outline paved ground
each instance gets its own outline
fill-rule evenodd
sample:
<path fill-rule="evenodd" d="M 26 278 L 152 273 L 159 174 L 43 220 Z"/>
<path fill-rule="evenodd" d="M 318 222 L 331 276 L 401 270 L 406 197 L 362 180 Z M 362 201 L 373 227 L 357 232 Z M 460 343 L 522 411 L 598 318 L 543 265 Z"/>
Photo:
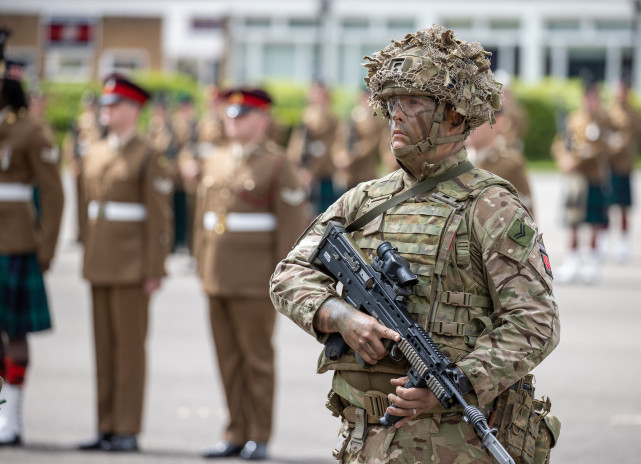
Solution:
<path fill-rule="evenodd" d="M 32 336 L 32 364 L 26 390 L 24 448 L 0 450 L 0 463 L 92 463 L 203 463 L 197 453 L 220 437 L 226 413 L 209 336 L 203 296 L 185 255 L 173 256 L 169 262 L 170 277 L 153 301 L 148 346 L 149 372 L 144 433 L 141 437 L 142 453 L 116 456 L 104 453 L 85 454 L 74 451 L 75 445 L 95 433 L 94 386 L 88 286 L 79 277 L 81 250 L 72 243 L 72 208 L 67 208 L 57 262 L 47 278 L 55 319 L 54 332 Z M 553 453 L 554 463 L 637 463 L 641 454 L 641 372 L 637 367 L 641 349 L 638 342 L 641 320 L 641 210 L 634 216 L 634 260 L 623 266 L 611 260 L 605 262 L 602 281 L 597 285 L 557 285 L 555 291 L 561 312 L 562 342 L 555 352 L 536 370 L 538 393 L 552 397 L 554 411 L 563 421 L 561 440 Z M 275 337 L 279 368 L 274 437 L 270 449 L 273 463 L 330 464 L 337 423 L 323 406 L 330 379 L 329 375 L 317 376 L 314 371 L 319 345 L 285 318 L 279 320 Z M 533 177 L 538 221 L 543 229 L 553 268 L 558 267 L 564 257 L 567 234 L 560 224 L 561 177 L 551 174 L 538 174 Z M 636 179 L 636 191 L 641 192 L 641 178 Z M 73 199 L 67 178 L 68 200 Z"/>

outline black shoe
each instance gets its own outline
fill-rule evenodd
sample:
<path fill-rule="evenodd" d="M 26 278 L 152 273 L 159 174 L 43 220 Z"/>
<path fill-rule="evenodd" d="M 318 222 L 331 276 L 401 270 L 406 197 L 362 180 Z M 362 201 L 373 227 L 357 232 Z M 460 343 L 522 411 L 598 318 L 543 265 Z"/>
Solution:
<path fill-rule="evenodd" d="M 243 448 L 242 446 L 230 443 L 226 441 L 220 441 L 212 448 L 206 449 L 201 455 L 202 457 L 207 458 L 222 458 L 227 457 L 238 456 Z"/>
<path fill-rule="evenodd" d="M 247 460 L 263 460 L 267 459 L 267 447 L 266 443 L 252 441 L 248 441 L 244 446 L 240 452 L 240 458 Z"/>
<path fill-rule="evenodd" d="M 135 435 L 113 435 L 110 440 L 103 442 L 102 447 L 103 451 L 124 452 L 133 452 L 138 451 L 138 447 L 137 438 Z"/>
<path fill-rule="evenodd" d="M 87 441 L 82 443 L 78 446 L 78 450 L 86 451 L 95 450 L 99 450 L 103 449 L 103 442 L 109 442 L 113 435 L 112 433 L 107 434 L 99 433 L 96 438 Z"/>
<path fill-rule="evenodd" d="M 21 435 L 16 435 L 10 440 L 4 441 L 0 441 L 0 447 L 7 446 L 21 446 L 22 444 Z"/>

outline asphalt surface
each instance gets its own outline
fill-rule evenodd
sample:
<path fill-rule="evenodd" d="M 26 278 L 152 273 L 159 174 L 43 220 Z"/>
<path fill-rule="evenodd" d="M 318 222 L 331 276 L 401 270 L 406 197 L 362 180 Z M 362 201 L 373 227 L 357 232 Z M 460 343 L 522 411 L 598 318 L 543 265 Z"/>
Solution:
<path fill-rule="evenodd" d="M 144 430 L 140 437 L 141 453 L 116 455 L 102 452 L 76 452 L 76 444 L 95 435 L 95 388 L 88 284 L 80 278 L 82 251 L 73 241 L 73 193 L 70 180 L 66 177 L 67 206 L 56 262 L 46 278 L 56 329 L 30 337 L 32 361 L 26 384 L 24 411 L 24 447 L 0 449 L 0 463 L 88 463 L 202 463 L 199 452 L 220 438 L 227 415 L 209 332 L 205 300 L 186 254 L 173 255 L 168 262 L 169 277 L 152 301 L 148 345 L 148 378 Z M 603 264 L 601 281 L 596 285 L 575 284 L 554 286 L 561 316 L 561 344 L 535 372 L 537 395 L 551 396 L 554 412 L 563 422 L 560 440 L 552 455 L 553 463 L 641 463 L 641 371 L 639 367 L 641 316 L 641 211 L 633 210 L 633 258 L 627 264 L 616 263 L 613 252 Z M 278 378 L 273 439 L 269 447 L 271 463 L 332 464 L 331 451 L 335 445 L 338 421 L 323 407 L 331 376 L 314 374 L 320 346 L 288 320 L 279 316 L 274 340 L 277 351 Z M 562 178 L 555 174 L 533 174 L 536 214 L 555 270 L 566 255 L 568 236 L 560 221 Z M 636 192 L 641 192 L 641 177 L 635 179 Z M 217 462 L 240 462 L 233 458 Z"/>

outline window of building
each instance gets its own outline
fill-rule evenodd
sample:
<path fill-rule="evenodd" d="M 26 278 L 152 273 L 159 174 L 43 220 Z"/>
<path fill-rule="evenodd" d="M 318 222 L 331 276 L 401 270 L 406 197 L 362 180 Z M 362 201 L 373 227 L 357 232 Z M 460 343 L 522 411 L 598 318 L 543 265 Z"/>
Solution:
<path fill-rule="evenodd" d="M 606 57 L 606 51 L 603 49 L 570 49 L 568 55 L 568 73 L 570 78 L 575 77 L 596 81 L 602 81 L 605 79 Z"/>
<path fill-rule="evenodd" d="M 270 18 L 258 17 L 251 17 L 245 19 L 245 27 L 252 29 L 265 29 L 270 27 L 271 23 Z"/>
<path fill-rule="evenodd" d="M 268 44 L 264 46 L 263 61 L 263 75 L 270 78 L 279 77 L 292 78 L 295 74 L 296 69 L 295 56 L 295 48 L 293 44 Z"/>
<path fill-rule="evenodd" d="M 463 29 L 471 29 L 473 24 L 472 19 L 464 18 L 443 18 L 442 25 L 446 28 L 451 29 L 456 31 Z"/>
<path fill-rule="evenodd" d="M 594 23 L 595 28 L 600 31 L 617 32 L 633 32 L 633 23 L 631 19 L 625 20 L 599 20 L 597 19 Z"/>
<path fill-rule="evenodd" d="M 548 30 L 555 31 L 576 31 L 580 29 L 580 23 L 578 19 L 569 19 L 551 19 L 547 21 L 546 26 Z"/>
<path fill-rule="evenodd" d="M 314 18 L 291 18 L 289 21 L 289 25 L 292 29 L 301 30 L 299 29 L 308 30 L 312 30 L 318 27 L 320 23 L 318 19 Z"/>
<path fill-rule="evenodd" d="M 113 72 L 119 72 L 127 74 L 137 70 L 144 70 L 148 69 L 150 60 L 147 51 L 140 49 L 123 49 L 121 50 L 109 49 L 104 51 L 100 60 L 100 75 L 104 75 Z"/>
<path fill-rule="evenodd" d="M 520 27 L 520 23 L 518 19 L 496 19 L 494 20 L 490 20 L 489 25 L 492 30 L 503 31 L 518 31 Z"/>
<path fill-rule="evenodd" d="M 224 28 L 224 19 L 216 17 L 192 17 L 191 20 L 191 30 L 195 32 L 216 32 Z"/>
<path fill-rule="evenodd" d="M 369 23 L 367 19 L 357 18 L 350 18 L 343 20 L 342 24 L 344 29 L 347 31 L 364 31 L 368 29 Z"/>
<path fill-rule="evenodd" d="M 403 36 L 409 33 L 414 33 L 416 30 L 415 21 L 411 19 L 392 19 L 387 22 L 387 27 L 391 35 L 394 37 L 398 36 L 399 37 Z"/>
<path fill-rule="evenodd" d="M 62 49 L 55 49 L 48 52 L 45 59 L 45 77 L 50 80 L 59 81 L 83 82 L 91 79 L 92 65 L 92 53 L 86 50 Z"/>

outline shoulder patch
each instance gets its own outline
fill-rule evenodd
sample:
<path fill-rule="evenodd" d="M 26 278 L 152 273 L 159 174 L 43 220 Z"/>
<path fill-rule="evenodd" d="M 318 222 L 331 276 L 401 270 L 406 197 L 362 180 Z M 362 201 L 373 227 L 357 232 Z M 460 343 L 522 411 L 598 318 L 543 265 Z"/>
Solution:
<path fill-rule="evenodd" d="M 40 156 L 41 160 L 48 163 L 53 164 L 57 163 L 59 160 L 59 151 L 57 147 L 46 147 L 41 150 Z"/>
<path fill-rule="evenodd" d="M 530 244 L 535 232 L 532 228 L 519 219 L 516 219 L 512 224 L 509 229 L 507 233 L 508 237 L 517 243 L 525 247 L 526 247 Z"/>

